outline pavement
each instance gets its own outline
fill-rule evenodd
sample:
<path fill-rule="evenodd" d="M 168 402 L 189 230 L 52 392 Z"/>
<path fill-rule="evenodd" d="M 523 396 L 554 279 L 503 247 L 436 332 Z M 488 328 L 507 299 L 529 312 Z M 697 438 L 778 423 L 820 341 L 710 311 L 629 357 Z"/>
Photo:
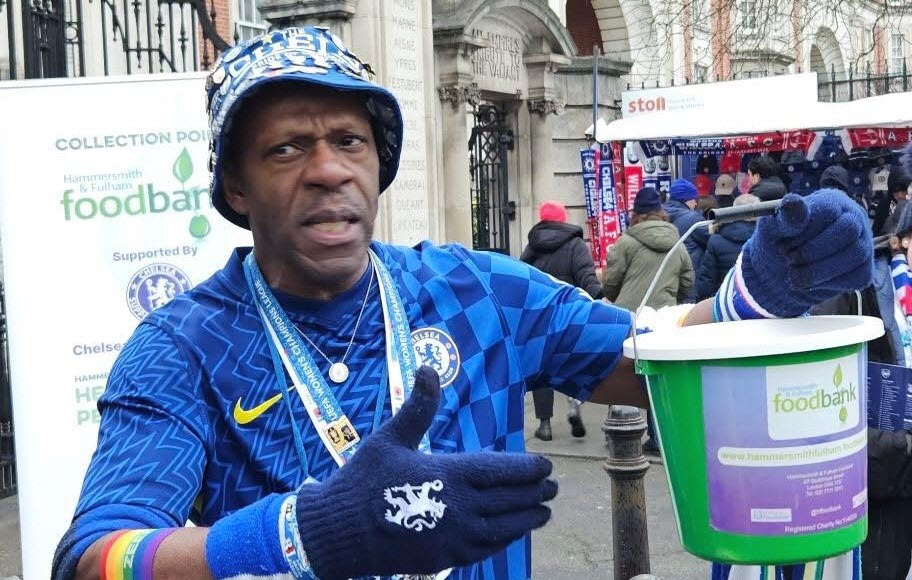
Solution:
<path fill-rule="evenodd" d="M 559 494 L 552 504 L 552 520 L 543 528 L 533 533 L 533 578 L 569 580 L 629 580 L 613 578 L 614 567 L 611 510 L 611 482 L 603 466 L 608 453 L 601 427 L 610 407 L 586 403 L 580 409 L 587 431 L 586 437 L 579 439 L 572 438 L 566 416 L 569 406 L 566 397 L 557 393 L 552 421 L 553 441 L 544 442 L 532 437 L 539 421 L 534 417 L 530 395 L 526 402 L 525 432 L 528 451 L 548 455 L 554 465 L 553 475 L 559 483 Z M 680 544 L 663 465 L 654 460 L 644 479 L 650 554 L 651 573 L 661 580 L 708 580 L 709 564 L 687 553 Z"/>
<path fill-rule="evenodd" d="M 582 415 L 588 431 L 586 438 L 572 439 L 566 417 L 568 406 L 565 396 L 557 395 L 555 399 L 555 416 L 552 422 L 554 440 L 543 443 L 532 436 L 538 424 L 532 411 L 531 396 L 526 402 L 526 438 L 529 451 L 547 454 L 554 463 L 554 476 L 560 484 L 559 496 L 552 502 L 553 518 L 546 526 L 533 534 L 533 578 L 569 580 L 613 580 L 612 533 L 610 494 L 610 480 L 603 467 L 607 452 L 601 426 L 609 407 L 590 404 L 582 405 Z M 708 564 L 686 553 L 679 543 L 662 463 L 653 463 L 645 477 L 645 483 L 651 566 L 651 573 L 661 580 L 704 580 L 708 578 Z M 15 496 L 0 500 L 0 580 L 22 575 L 18 504 Z"/>
<path fill-rule="evenodd" d="M 9 580 L 22 575 L 21 550 L 19 535 L 19 515 L 17 497 L 13 496 L 0 500 L 0 580 Z"/>

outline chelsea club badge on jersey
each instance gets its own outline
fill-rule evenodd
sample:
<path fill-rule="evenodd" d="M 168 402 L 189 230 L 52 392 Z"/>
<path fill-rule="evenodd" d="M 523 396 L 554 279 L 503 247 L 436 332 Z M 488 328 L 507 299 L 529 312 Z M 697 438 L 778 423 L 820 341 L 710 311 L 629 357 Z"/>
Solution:
<path fill-rule="evenodd" d="M 144 267 L 133 275 L 129 282 L 127 289 L 127 303 L 134 316 L 141 320 L 152 311 L 162 306 L 179 294 L 188 290 L 193 286 L 186 274 L 176 267 L 165 263 L 154 263 Z"/>
<path fill-rule="evenodd" d="M 453 382 L 460 369 L 460 355 L 454 341 L 447 333 L 432 327 L 428 327 L 414 330 L 411 335 L 416 355 L 416 361 L 419 366 L 429 366 L 438 372 L 440 379 L 440 387 L 446 387 Z"/>

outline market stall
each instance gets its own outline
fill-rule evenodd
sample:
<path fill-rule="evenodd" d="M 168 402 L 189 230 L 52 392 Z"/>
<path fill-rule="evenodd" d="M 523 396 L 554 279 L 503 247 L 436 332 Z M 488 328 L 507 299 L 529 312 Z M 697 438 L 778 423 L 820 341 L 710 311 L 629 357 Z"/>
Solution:
<path fill-rule="evenodd" d="M 602 265 L 608 250 L 626 226 L 626 214 L 638 189 L 649 185 L 665 193 L 675 178 L 691 179 L 702 196 L 746 193 L 750 186 L 746 169 L 753 158 L 767 155 L 780 164 L 788 190 L 805 195 L 819 188 L 820 175 L 828 166 L 841 165 L 850 173 L 850 194 L 873 210 L 886 196 L 889 173 L 895 167 L 902 149 L 912 140 L 912 93 L 895 93 L 843 103 L 821 103 L 798 99 L 794 103 L 771 102 L 769 107 L 741 107 L 736 99 L 711 111 L 672 110 L 633 116 L 606 123 L 600 118 L 595 126 L 593 147 L 581 151 L 585 195 L 593 260 Z M 592 139 L 593 125 L 585 133 Z"/>

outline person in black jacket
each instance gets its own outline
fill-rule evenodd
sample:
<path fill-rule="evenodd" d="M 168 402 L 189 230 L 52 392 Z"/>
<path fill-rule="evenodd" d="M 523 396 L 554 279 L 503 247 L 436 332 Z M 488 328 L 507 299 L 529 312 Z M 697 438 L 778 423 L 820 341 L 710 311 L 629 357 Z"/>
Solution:
<path fill-rule="evenodd" d="M 908 430 L 886 431 L 868 427 L 868 534 L 862 546 L 862 577 L 866 580 L 905 580 L 912 564 L 912 435 Z M 826 301 L 811 310 L 813 315 L 836 315 L 859 314 L 857 296 L 853 293 L 841 295 Z M 896 364 L 895 349 L 903 345 L 894 345 L 888 333 L 867 343 L 867 357 L 870 362 Z M 882 312 L 873 285 L 861 291 L 861 314 L 882 318 L 893 315 L 889 312 Z"/>
<path fill-rule="evenodd" d="M 753 233 L 755 228 L 755 220 L 739 220 L 721 225 L 714 231 L 712 226 L 707 248 L 697 274 L 695 292 L 697 301 L 713 296 L 719 288 L 724 277 L 734 264 L 743 246 Z M 742 194 L 735 199 L 734 206 L 757 203 L 759 199 L 755 196 L 750 194 Z"/>
<path fill-rule="evenodd" d="M 868 533 L 861 550 L 862 577 L 866 580 L 905 580 L 912 564 L 912 435 L 908 430 L 886 431 L 868 427 Z M 860 292 L 860 309 L 858 296 L 854 293 L 843 294 L 832 298 L 811 309 L 811 315 L 863 315 L 881 318 L 887 330 L 885 334 L 867 343 L 867 361 L 895 365 L 903 364 L 902 332 L 890 332 L 897 307 L 889 274 L 891 253 L 903 253 L 898 239 L 890 243 L 890 248 L 875 249 L 875 268 L 874 283 Z M 847 173 L 840 167 L 841 171 L 830 172 L 828 186 L 840 189 L 847 184 Z"/>
<path fill-rule="evenodd" d="M 756 196 L 762 201 L 781 199 L 787 192 L 787 186 L 781 177 L 784 173 L 779 165 L 772 159 L 766 156 L 760 156 L 750 161 L 747 174 L 751 185 L 749 193 Z"/>
<path fill-rule="evenodd" d="M 583 229 L 579 226 L 567 223 L 567 212 L 564 205 L 553 201 L 545 201 L 539 209 L 540 222 L 533 226 L 528 235 L 529 243 L 521 254 L 521 260 L 564 282 L 580 288 L 585 291 L 594 299 L 601 297 L 601 286 L 596 275 L 590 251 L 583 239 Z M 552 439 L 550 420 L 553 415 L 554 394 L 552 389 L 541 388 L 533 391 L 535 413 L 541 424 L 534 433 L 537 438 L 547 441 Z M 568 418 L 574 437 L 584 437 L 585 430 L 579 411 L 579 402 L 571 399 L 571 410 Z"/>

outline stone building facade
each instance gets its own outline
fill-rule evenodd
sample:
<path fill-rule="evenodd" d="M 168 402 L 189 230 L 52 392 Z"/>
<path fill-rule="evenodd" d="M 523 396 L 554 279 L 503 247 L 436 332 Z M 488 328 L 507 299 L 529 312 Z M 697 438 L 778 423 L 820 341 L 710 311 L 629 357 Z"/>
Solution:
<path fill-rule="evenodd" d="M 579 149 L 588 145 L 583 133 L 593 119 L 593 53 L 581 56 L 574 35 L 583 30 L 574 24 L 580 17 L 566 0 L 308 0 L 265 0 L 258 5 L 263 18 L 276 25 L 315 24 L 329 26 L 363 58 L 372 64 L 380 82 L 395 92 L 402 102 L 406 124 L 406 143 L 401 172 L 389 192 L 382 197 L 378 236 L 394 242 L 410 244 L 426 238 L 520 255 L 528 231 L 537 220 L 537 206 L 546 199 L 567 203 L 572 220 L 581 224 L 585 219 L 581 189 Z M 615 58 L 611 54 L 599 60 L 599 115 L 613 115 L 624 82 L 620 78 L 630 70 L 629 57 Z M 593 22 L 591 10 L 583 16 Z"/>

